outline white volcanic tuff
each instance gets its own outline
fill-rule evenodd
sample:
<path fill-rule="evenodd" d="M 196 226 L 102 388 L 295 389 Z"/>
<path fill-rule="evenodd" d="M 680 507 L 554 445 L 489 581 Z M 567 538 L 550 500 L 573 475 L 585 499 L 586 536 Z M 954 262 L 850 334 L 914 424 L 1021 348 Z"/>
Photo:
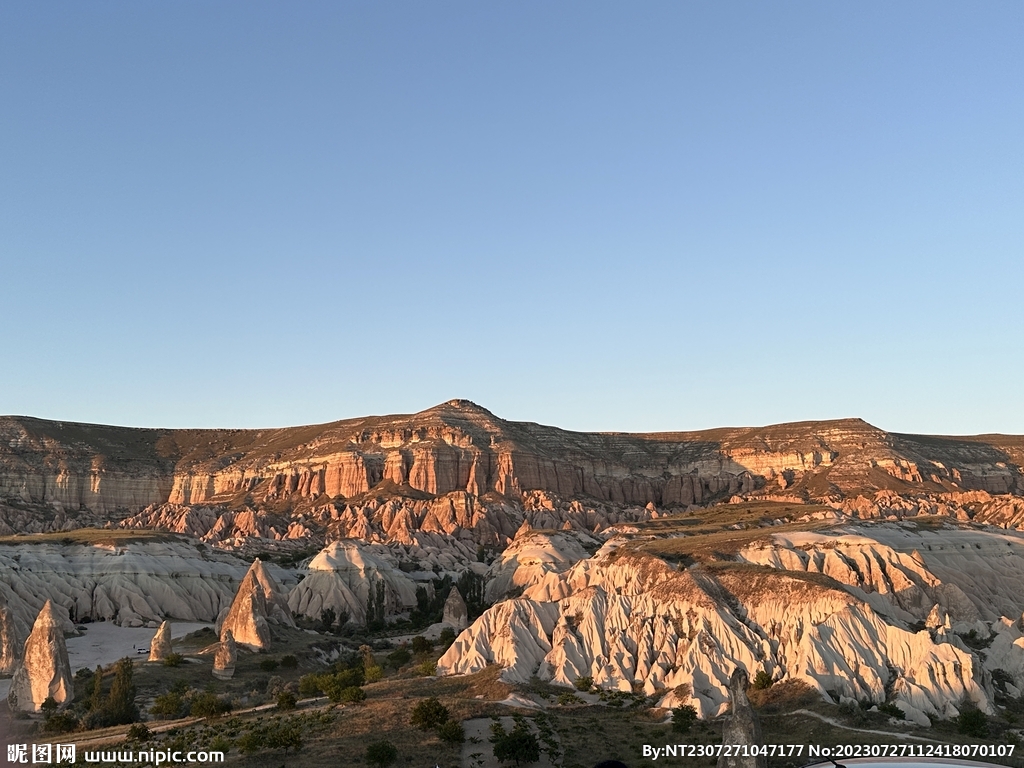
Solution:
<path fill-rule="evenodd" d="M 213 676 L 218 679 L 225 680 L 232 678 L 235 671 L 237 660 L 237 646 L 231 631 L 227 629 L 220 642 L 216 644 L 214 652 L 213 669 Z"/>
<path fill-rule="evenodd" d="M 560 574 L 579 561 L 590 556 L 581 543 L 579 535 L 569 532 L 535 531 L 523 531 L 493 562 L 487 574 L 488 581 L 485 596 L 488 602 L 495 602 L 517 591 L 533 587 L 542 583 L 548 574 Z M 598 539 L 587 537 L 588 543 L 598 543 Z M 560 581 L 555 578 L 551 582 L 556 584 Z"/>
<path fill-rule="evenodd" d="M 22 660 L 14 674 L 8 699 L 11 710 L 39 711 L 45 699 L 52 697 L 58 705 L 66 705 L 74 699 L 74 688 L 69 660 L 63 633 L 61 611 L 48 599 L 34 622 L 32 631 L 26 642 Z"/>
<path fill-rule="evenodd" d="M 879 596 L 896 609 L 895 614 L 906 620 L 924 620 L 936 603 L 949 615 L 954 630 L 965 632 L 973 628 L 983 632 L 979 619 L 991 622 L 1002 616 L 1019 616 L 1024 610 L 1024 536 L 1014 531 L 981 530 L 952 527 L 934 531 L 920 530 L 912 523 L 886 524 L 840 528 L 830 535 L 812 533 L 774 534 L 769 541 L 747 547 L 740 555 L 748 561 L 785 569 L 823 572 L 841 582 L 884 612 Z"/>
<path fill-rule="evenodd" d="M 698 570 L 676 571 L 660 560 L 626 555 L 615 559 L 595 557 L 578 563 L 562 577 L 571 594 L 558 602 L 541 602 L 522 598 L 499 603 L 477 620 L 438 661 L 439 674 L 469 674 L 495 662 L 505 667 L 504 679 L 524 682 L 533 675 L 567 684 L 586 674 L 602 687 L 629 690 L 640 684 L 648 695 L 660 696 L 663 707 L 691 703 L 702 717 L 717 716 L 727 708 L 729 676 L 736 667 L 804 680 L 820 691 L 881 703 L 890 682 L 898 705 L 914 717 L 955 715 L 955 704 L 967 697 L 990 712 L 989 696 L 977 678 L 981 676 L 973 656 L 950 644 L 933 641 L 928 632 L 914 633 L 888 623 L 869 606 L 836 587 L 807 581 L 809 577 L 747 569 L 709 573 Z"/>
<path fill-rule="evenodd" d="M 214 621 L 232 599 L 237 584 L 245 572 L 245 564 L 228 555 L 198 551 L 195 545 L 186 541 L 136 542 L 121 545 L 84 545 L 27 544 L 0 547 L 0 596 L 7 600 L 23 637 L 44 603 L 48 598 L 67 609 L 75 620 L 108 620 L 136 626 L 170 617 L 185 621 Z M 74 624 L 65 615 L 63 629 L 67 632 L 74 632 Z"/>
<path fill-rule="evenodd" d="M 324 609 L 334 610 L 336 614 L 347 613 L 352 622 L 365 623 L 368 596 L 377 583 L 383 583 L 385 592 L 385 613 L 391 615 L 408 611 L 416 606 L 416 583 L 393 564 L 394 555 L 381 546 L 366 545 L 356 541 L 341 541 L 333 543 L 320 552 L 309 564 L 309 574 L 288 595 L 288 606 L 293 613 L 319 618 Z"/>
<path fill-rule="evenodd" d="M 12 674 L 21 658 L 23 645 L 11 611 L 0 595 L 0 675 Z"/>

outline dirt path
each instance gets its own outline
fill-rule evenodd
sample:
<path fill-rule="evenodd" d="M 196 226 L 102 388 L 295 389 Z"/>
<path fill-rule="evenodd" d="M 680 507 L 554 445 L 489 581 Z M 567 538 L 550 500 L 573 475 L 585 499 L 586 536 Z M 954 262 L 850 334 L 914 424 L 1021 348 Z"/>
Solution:
<path fill-rule="evenodd" d="M 812 711 L 803 709 L 775 716 L 789 717 L 799 715 L 803 715 L 808 716 L 838 728 L 856 732 L 891 737 L 901 739 L 907 739 L 931 743 L 946 743 L 944 741 L 893 731 L 886 731 L 858 728 L 844 724 L 836 720 Z"/>

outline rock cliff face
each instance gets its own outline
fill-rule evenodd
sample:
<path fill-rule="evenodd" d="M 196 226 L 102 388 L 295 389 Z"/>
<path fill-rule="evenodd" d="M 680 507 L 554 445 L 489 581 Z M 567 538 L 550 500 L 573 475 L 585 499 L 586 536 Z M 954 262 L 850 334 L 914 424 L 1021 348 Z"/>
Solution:
<path fill-rule="evenodd" d="M 185 621 L 214 621 L 231 602 L 238 583 L 245 576 L 245 564 L 230 555 L 202 550 L 194 542 L 163 534 L 140 537 L 138 541 L 63 544 L 57 541 L 0 546 L 0 598 L 7 601 L 20 636 L 24 638 L 44 602 L 50 600 L 63 607 L 62 630 L 73 633 L 74 625 L 68 615 L 76 622 L 106 620 L 129 626 L 139 626 L 168 617 Z"/>
<path fill-rule="evenodd" d="M 438 663 L 439 674 L 470 673 L 496 662 L 503 667 L 506 680 L 525 682 L 535 675 L 567 686 L 585 674 L 601 687 L 630 691 L 637 685 L 668 707 L 691 703 L 702 717 L 722 715 L 728 705 L 730 672 L 738 666 L 750 673 L 763 669 L 776 679 L 792 678 L 805 681 L 826 696 L 883 702 L 890 690 L 894 701 L 914 720 L 954 716 L 958 702 L 969 700 L 990 712 L 990 692 L 978 659 L 951 635 L 913 630 L 893 614 L 895 603 L 885 602 L 886 613 L 876 611 L 863 588 L 848 589 L 831 577 L 798 569 L 778 570 L 732 562 L 679 570 L 656 558 L 619 550 L 612 541 L 603 550 L 560 573 L 546 572 L 518 598 L 497 603 L 461 634 Z"/>
<path fill-rule="evenodd" d="M 22 661 L 14 674 L 8 698 L 8 702 L 12 710 L 31 711 L 40 711 L 42 703 L 51 696 L 58 705 L 66 705 L 74 699 L 74 689 L 70 664 L 62 629 L 63 622 L 52 602 L 47 600 L 35 621 L 25 646 Z"/>
<path fill-rule="evenodd" d="M 468 401 L 454 400 L 411 416 L 370 417 L 314 426 L 272 430 L 140 430 L 45 421 L 21 417 L 0 417 L 0 501 L 0 525 L 13 530 L 54 530 L 77 525 L 79 515 L 125 516 L 153 505 L 218 508 L 213 520 L 200 510 L 190 525 L 220 529 L 217 535 L 249 535 L 260 520 L 220 520 L 224 512 L 246 504 L 257 510 L 345 499 L 354 511 L 338 528 L 378 525 L 359 512 L 361 500 L 376 489 L 425 501 L 459 492 L 475 500 L 492 496 L 520 502 L 531 491 L 546 491 L 567 499 L 584 497 L 617 505 L 685 506 L 737 494 L 786 494 L 838 500 L 886 489 L 901 494 L 982 491 L 992 494 L 1024 494 L 1024 438 L 1002 436 L 946 438 L 890 434 L 856 419 L 747 428 L 637 435 L 576 433 L 534 424 L 505 421 Z M 500 535 L 502 523 L 489 519 L 487 532 L 473 503 L 452 501 L 448 509 L 404 505 L 427 529 L 450 533 L 455 527 Z M 286 518 L 265 521 L 264 535 L 301 539 L 303 522 Z M 148 512 L 148 522 L 170 513 L 156 507 Z"/>

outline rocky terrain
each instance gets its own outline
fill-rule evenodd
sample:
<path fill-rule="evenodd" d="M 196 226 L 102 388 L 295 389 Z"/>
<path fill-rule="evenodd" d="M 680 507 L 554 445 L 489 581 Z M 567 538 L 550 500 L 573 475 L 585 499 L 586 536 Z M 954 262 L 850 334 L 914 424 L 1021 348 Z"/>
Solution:
<path fill-rule="evenodd" d="M 806 685 L 825 706 L 882 707 L 925 729 L 973 710 L 995 719 L 1024 684 L 1024 438 L 996 435 L 954 438 L 890 434 L 856 419 L 684 433 L 588 434 L 502 420 L 468 401 L 455 400 L 411 416 L 370 417 L 307 427 L 270 430 L 142 430 L 0 417 L 0 675 L 26 669 L 27 640 L 42 619 L 70 635 L 92 621 L 155 629 L 167 620 L 217 622 L 217 632 L 195 656 L 210 678 L 229 684 L 252 665 L 246 655 L 283 651 L 302 633 L 350 635 L 364 654 L 372 643 L 405 643 L 411 628 L 437 638 L 442 626 L 458 631 L 456 639 L 437 659 L 437 681 L 498 669 L 504 685 L 550 685 L 585 696 L 634 696 L 657 711 L 688 705 L 706 722 L 729 712 L 736 669 L 763 683 Z M 309 653 L 311 665 L 345 657 L 343 640 Z M 156 665 L 171 654 L 166 624 L 149 650 Z M 18 690 L 51 688 L 55 673 Z"/>

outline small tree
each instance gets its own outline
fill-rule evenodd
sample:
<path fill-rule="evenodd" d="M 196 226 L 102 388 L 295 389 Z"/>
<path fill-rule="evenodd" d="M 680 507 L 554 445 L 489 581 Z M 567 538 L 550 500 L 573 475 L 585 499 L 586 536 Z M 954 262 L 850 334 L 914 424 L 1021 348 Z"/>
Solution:
<path fill-rule="evenodd" d="M 753 687 L 757 690 L 765 690 L 771 687 L 774 682 L 770 674 L 762 669 L 756 673 L 753 683 Z"/>
<path fill-rule="evenodd" d="M 367 748 L 366 753 L 366 760 L 369 764 L 378 768 L 386 768 L 396 761 L 398 754 L 395 745 L 388 740 L 371 743 Z"/>
<path fill-rule="evenodd" d="M 368 697 L 362 688 L 355 686 L 351 686 L 342 690 L 341 692 L 340 701 L 348 703 L 358 703 L 363 701 Z"/>
<path fill-rule="evenodd" d="M 986 716 L 982 711 L 973 706 L 965 705 L 960 714 L 956 719 L 959 733 L 975 737 L 982 738 L 988 735 L 988 725 Z"/>
<path fill-rule="evenodd" d="M 412 639 L 411 646 L 413 653 L 419 654 L 428 652 L 433 649 L 433 645 L 430 640 L 420 635 L 417 635 Z"/>
<path fill-rule="evenodd" d="M 449 744 L 462 744 L 465 740 L 465 732 L 463 724 L 455 720 L 448 720 L 437 727 L 437 732 L 440 739 Z"/>
<path fill-rule="evenodd" d="M 439 645 L 444 651 L 453 644 L 456 638 L 456 635 L 454 631 L 451 627 L 445 627 L 441 632 L 439 638 Z"/>
<path fill-rule="evenodd" d="M 593 678 L 588 675 L 584 675 L 577 678 L 573 685 L 580 691 L 589 691 L 593 685 Z"/>
<path fill-rule="evenodd" d="M 697 718 L 697 713 L 695 708 L 689 704 L 672 710 L 672 730 L 681 733 L 687 733 Z"/>
<path fill-rule="evenodd" d="M 106 709 L 110 725 L 130 724 L 139 720 L 139 710 L 135 703 L 136 689 L 133 680 L 133 660 L 127 657 L 120 660 L 116 665 L 114 680 L 108 697 Z"/>
<path fill-rule="evenodd" d="M 411 724 L 423 730 L 429 730 L 436 727 L 449 720 L 450 714 L 448 709 L 440 703 L 438 699 L 434 698 L 428 698 L 418 703 L 414 709 L 411 718 Z"/>
<path fill-rule="evenodd" d="M 277 697 L 276 708 L 281 711 L 286 711 L 295 709 L 297 704 L 297 699 L 294 693 L 286 690 L 280 692 Z"/>
<path fill-rule="evenodd" d="M 499 721 L 491 725 L 492 736 L 490 740 L 493 746 L 493 755 L 501 762 L 514 762 L 516 766 L 526 763 L 530 763 L 538 761 L 540 757 L 540 747 L 539 742 L 526 723 L 525 719 L 517 718 L 516 726 L 508 733 Z"/>

